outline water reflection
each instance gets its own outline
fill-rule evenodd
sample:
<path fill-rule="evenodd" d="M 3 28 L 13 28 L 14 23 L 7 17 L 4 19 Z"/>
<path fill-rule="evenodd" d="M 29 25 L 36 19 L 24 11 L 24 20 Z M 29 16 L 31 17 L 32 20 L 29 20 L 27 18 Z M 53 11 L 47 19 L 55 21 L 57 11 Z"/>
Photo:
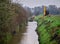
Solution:
<path fill-rule="evenodd" d="M 28 22 L 27 30 L 25 34 L 24 32 L 23 35 L 24 35 L 20 43 L 18 44 L 39 44 L 38 40 L 38 36 L 36 32 L 35 31 L 37 27 L 37 22 L 33 21 L 34 22 Z"/>

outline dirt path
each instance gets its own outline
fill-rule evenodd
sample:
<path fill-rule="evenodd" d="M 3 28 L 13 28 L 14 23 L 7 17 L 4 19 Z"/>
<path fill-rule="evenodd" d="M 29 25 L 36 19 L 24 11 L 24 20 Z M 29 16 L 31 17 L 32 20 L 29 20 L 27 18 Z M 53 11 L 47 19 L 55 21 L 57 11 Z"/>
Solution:
<path fill-rule="evenodd" d="M 20 43 L 18 44 L 39 44 L 38 40 L 38 36 L 36 32 L 35 31 L 37 26 L 37 22 L 33 21 L 34 22 L 28 22 L 27 31 L 27 32 L 22 34 L 24 35 Z"/>

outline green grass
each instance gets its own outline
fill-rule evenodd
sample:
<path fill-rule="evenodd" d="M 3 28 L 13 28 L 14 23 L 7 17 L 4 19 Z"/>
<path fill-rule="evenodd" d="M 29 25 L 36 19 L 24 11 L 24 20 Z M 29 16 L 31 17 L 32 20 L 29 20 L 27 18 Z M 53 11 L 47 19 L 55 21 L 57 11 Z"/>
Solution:
<path fill-rule="evenodd" d="M 55 39 L 51 41 L 52 38 L 50 37 L 54 37 L 54 34 L 57 34 L 60 38 L 60 15 L 56 15 L 46 16 L 43 17 L 43 15 L 38 15 L 40 16 L 36 16 L 35 19 L 36 20 L 38 24 L 37 31 L 39 33 L 39 37 L 40 41 L 39 40 L 40 44 L 58 44 L 58 43 L 57 39 Z M 57 36 L 57 38 L 58 38 L 58 37 Z"/>

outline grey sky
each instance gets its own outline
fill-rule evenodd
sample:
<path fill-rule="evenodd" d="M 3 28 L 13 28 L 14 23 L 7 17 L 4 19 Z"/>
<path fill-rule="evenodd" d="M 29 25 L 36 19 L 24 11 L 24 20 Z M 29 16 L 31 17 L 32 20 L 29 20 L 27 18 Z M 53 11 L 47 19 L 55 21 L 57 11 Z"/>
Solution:
<path fill-rule="evenodd" d="M 55 6 L 60 7 L 60 0 L 13 0 L 13 2 L 17 2 L 27 6 L 30 7 L 40 6 L 44 5 L 48 6 L 49 5 L 57 5 Z"/>

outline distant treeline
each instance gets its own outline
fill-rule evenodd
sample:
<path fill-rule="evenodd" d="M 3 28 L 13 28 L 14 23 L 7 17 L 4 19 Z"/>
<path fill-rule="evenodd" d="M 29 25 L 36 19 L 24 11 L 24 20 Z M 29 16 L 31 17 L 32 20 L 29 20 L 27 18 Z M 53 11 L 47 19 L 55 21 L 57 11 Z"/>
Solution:
<path fill-rule="evenodd" d="M 58 8 L 54 5 L 50 5 L 47 7 L 46 5 L 47 11 L 48 9 L 49 14 L 54 14 L 52 15 L 60 14 L 60 8 Z M 44 6 L 40 7 L 35 7 L 34 9 L 34 13 L 32 14 L 38 15 L 43 13 Z"/>
<path fill-rule="evenodd" d="M 10 41 L 14 34 L 16 34 L 20 32 L 24 32 L 21 30 L 24 30 L 27 23 L 27 13 L 24 8 L 20 5 L 15 3 L 11 3 L 11 0 L 0 0 L 0 44 L 8 44 L 9 40 Z"/>
<path fill-rule="evenodd" d="M 60 7 L 58 7 L 54 5 L 48 5 L 50 6 L 46 6 L 47 10 L 48 10 L 49 14 L 58 15 L 60 14 Z M 24 7 L 31 11 L 33 15 L 37 15 L 45 13 L 43 12 L 44 6 L 40 6 L 32 8 L 26 7 Z"/>

